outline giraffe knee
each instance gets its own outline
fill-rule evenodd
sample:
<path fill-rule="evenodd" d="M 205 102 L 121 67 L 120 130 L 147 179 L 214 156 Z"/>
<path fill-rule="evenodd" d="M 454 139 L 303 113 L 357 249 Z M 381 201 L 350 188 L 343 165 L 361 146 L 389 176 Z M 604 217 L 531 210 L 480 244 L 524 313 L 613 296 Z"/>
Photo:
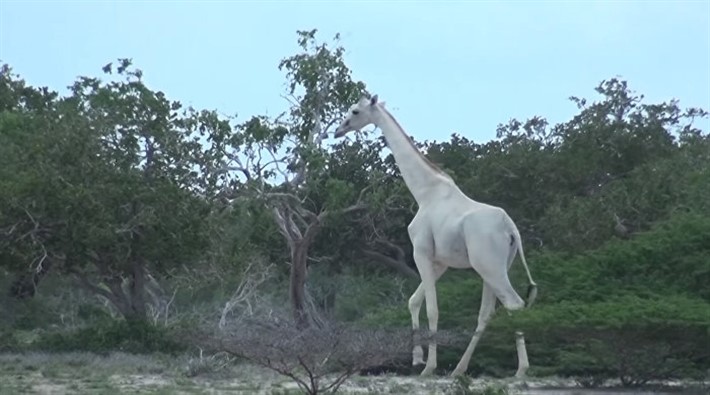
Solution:
<path fill-rule="evenodd" d="M 436 308 L 428 308 L 427 311 L 427 315 L 430 325 L 434 325 L 438 323 L 439 315 L 438 309 Z M 426 306 L 429 307 L 431 306 Z"/>
<path fill-rule="evenodd" d="M 408 306 L 409 310 L 412 315 L 416 315 L 421 307 L 422 302 L 421 298 L 418 297 L 417 293 L 415 293 L 409 298 L 408 302 Z"/>

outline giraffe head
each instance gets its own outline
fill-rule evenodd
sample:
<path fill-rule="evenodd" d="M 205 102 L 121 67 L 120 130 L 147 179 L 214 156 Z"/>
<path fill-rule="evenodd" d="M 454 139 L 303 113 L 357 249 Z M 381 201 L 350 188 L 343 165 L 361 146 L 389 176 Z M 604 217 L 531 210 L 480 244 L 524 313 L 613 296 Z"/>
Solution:
<path fill-rule="evenodd" d="M 378 102 L 378 96 L 376 95 L 370 97 L 363 97 L 349 109 L 348 113 L 342 121 L 335 131 L 334 136 L 336 139 L 344 136 L 349 132 L 358 130 L 370 124 L 375 123 L 375 114 L 378 109 L 378 106 L 384 106 L 384 102 Z"/>

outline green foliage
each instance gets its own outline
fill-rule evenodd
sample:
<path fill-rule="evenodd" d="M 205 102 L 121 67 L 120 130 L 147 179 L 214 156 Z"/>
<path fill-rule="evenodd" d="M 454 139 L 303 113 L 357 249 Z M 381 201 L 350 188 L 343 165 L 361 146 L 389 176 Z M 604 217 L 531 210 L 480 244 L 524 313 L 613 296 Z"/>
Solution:
<path fill-rule="evenodd" d="M 710 247 L 710 221 L 706 215 L 690 213 L 676 215 L 667 221 L 658 224 L 653 230 L 637 235 L 631 240 L 612 240 L 604 247 L 573 257 L 555 253 L 535 258 L 535 271 L 542 291 L 540 297 L 541 303 L 574 300 L 584 303 L 605 300 L 612 296 L 629 294 L 641 297 L 649 297 L 685 295 L 710 300 L 706 284 L 710 281 L 710 266 L 707 260 L 707 252 Z"/>
<path fill-rule="evenodd" d="M 344 267 L 341 275 L 335 278 L 316 272 L 313 276 L 314 295 L 318 296 L 317 290 L 322 287 L 329 286 L 337 290 L 335 305 L 334 317 L 339 321 L 356 323 L 360 321 L 368 314 L 369 308 L 363 306 L 383 306 L 388 305 L 394 309 L 398 309 L 405 305 L 409 295 L 407 291 L 408 281 L 391 274 L 386 274 L 376 277 L 363 273 L 365 271 L 350 267 Z"/>
<path fill-rule="evenodd" d="M 24 87 L 24 82 L 8 72 L 3 74 L 1 90 L 19 102 L 14 107 L 9 105 L 0 114 L 0 207 L 0 227 L 4 232 L 0 245 L 3 250 L 1 265 L 12 268 L 22 267 L 39 268 L 52 264 L 54 270 L 75 275 L 84 287 L 107 298 L 128 318 L 145 319 L 145 285 L 148 270 L 162 270 L 199 259 L 209 243 L 210 225 L 203 220 L 214 208 L 208 200 L 214 197 L 218 179 L 195 170 L 215 166 L 220 160 L 212 146 L 202 147 L 198 138 L 207 134 L 216 140 L 231 130 L 213 113 L 187 110 L 180 114 L 181 104 L 167 101 L 162 92 L 154 92 L 142 83 L 142 71 L 132 68 L 130 60 L 122 59 L 117 69 L 119 80 L 104 82 L 96 78 L 81 77 L 71 86 L 71 96 L 61 98 L 55 93 Z M 124 288 L 125 280 L 130 283 L 129 291 Z M 105 72 L 112 72 L 111 65 L 106 65 Z"/>
<path fill-rule="evenodd" d="M 710 355 L 698 345 L 709 342 L 708 325 L 697 325 L 681 323 L 653 324 L 634 324 L 624 328 L 586 329 L 578 328 L 573 332 L 556 331 L 559 335 L 555 342 L 559 345 L 556 364 L 561 375 L 592 378 L 597 383 L 602 378 L 617 378 L 626 386 L 637 386 L 645 384 L 652 380 L 665 380 L 671 378 L 691 377 L 697 379 L 702 379 L 706 373 L 704 369 L 710 361 Z M 542 341 L 551 344 L 551 340 L 546 341 L 543 336 Z M 565 342 L 560 346 L 560 339 Z"/>
<path fill-rule="evenodd" d="M 498 321 L 492 326 L 499 325 L 503 328 L 511 328 L 518 327 L 527 330 L 552 330 L 556 328 L 566 329 L 587 327 L 592 328 L 608 328 L 617 329 L 637 325 L 644 326 L 686 324 L 684 325 L 710 325 L 710 304 L 698 299 L 692 299 L 680 296 L 657 298 L 645 298 L 629 295 L 618 297 L 608 297 L 603 301 L 592 303 L 581 301 L 561 301 L 557 303 L 545 305 L 533 310 L 526 310 L 511 316 L 500 315 Z"/>
<path fill-rule="evenodd" d="M 173 339 L 172 334 L 167 330 L 144 321 L 110 320 L 100 320 L 89 326 L 80 328 L 73 331 L 49 333 L 45 335 L 32 344 L 32 348 L 45 351 L 59 352 L 74 351 L 86 351 L 100 353 L 106 353 L 112 351 L 120 351 L 130 353 L 139 354 L 160 352 L 165 353 L 180 353 L 186 351 L 187 346 Z"/>
<path fill-rule="evenodd" d="M 551 247 L 564 246 L 567 250 L 579 251 L 599 245 L 617 234 L 614 227 L 614 216 L 620 217 L 625 227 L 635 231 L 641 231 L 649 228 L 656 220 L 669 218 L 673 213 L 692 211 L 707 215 L 710 211 L 707 200 L 702 197 L 710 193 L 710 172 L 708 166 L 709 140 L 698 141 L 692 147 L 682 146 L 673 157 L 660 159 L 636 168 L 620 179 L 612 181 L 590 198 L 580 199 L 571 199 L 565 202 L 560 201 L 551 206 L 540 222 L 541 227 L 551 240 Z"/>

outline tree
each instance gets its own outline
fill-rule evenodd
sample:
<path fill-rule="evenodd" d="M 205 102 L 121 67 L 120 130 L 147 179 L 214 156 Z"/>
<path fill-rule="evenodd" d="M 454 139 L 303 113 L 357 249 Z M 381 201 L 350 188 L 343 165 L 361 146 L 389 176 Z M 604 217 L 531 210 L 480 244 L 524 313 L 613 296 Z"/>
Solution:
<path fill-rule="evenodd" d="M 302 328 L 309 325 L 306 282 L 310 249 L 317 235 L 328 218 L 335 215 L 341 215 L 364 209 L 360 199 L 345 204 L 313 201 L 311 195 L 319 181 L 325 179 L 327 150 L 323 143 L 329 129 L 342 115 L 343 111 L 365 91 L 364 83 L 353 81 L 343 59 L 344 50 L 340 45 L 332 49 L 315 39 L 316 30 L 298 32 L 298 43 L 303 52 L 280 61 L 279 68 L 286 71 L 288 89 L 284 97 L 290 104 L 290 110 L 273 119 L 263 116 L 255 116 L 238 126 L 240 133 L 233 138 L 224 153 L 230 164 L 223 169 L 230 179 L 230 196 L 245 199 L 256 198 L 264 202 L 270 210 L 274 220 L 289 249 L 290 272 L 290 298 L 295 321 Z M 337 183 L 325 182 L 326 188 L 337 189 Z"/>
<path fill-rule="evenodd" d="M 368 264 L 368 270 L 381 265 L 407 278 L 418 280 L 419 276 L 413 265 L 410 242 L 405 229 L 415 213 L 415 202 L 401 178 L 397 176 L 398 172 L 391 154 L 383 155 L 385 143 L 382 138 L 372 139 L 367 133 L 362 133 L 355 142 L 346 140 L 336 145 L 327 162 L 328 180 L 332 185 L 337 182 L 339 193 L 334 193 L 334 188 L 318 187 L 314 199 L 325 201 L 339 199 L 345 201 L 353 200 L 359 191 L 368 190 L 363 199 L 368 208 L 353 217 L 333 219 L 325 226 L 324 235 L 315 247 L 336 261 L 345 261 Z"/>
<path fill-rule="evenodd" d="M 51 262 L 53 269 L 73 275 L 84 288 L 107 299 L 127 319 L 142 320 L 146 319 L 146 285 L 150 280 L 150 272 L 179 264 L 189 264 L 198 259 L 208 242 L 210 229 L 202 219 L 213 209 L 212 202 L 220 181 L 206 170 L 221 166 L 213 148 L 200 144 L 200 136 L 220 137 L 231 133 L 230 126 L 213 112 L 185 110 L 180 115 L 181 103 L 168 101 L 161 92 L 155 92 L 143 85 L 141 71 L 131 67 L 130 59 L 121 59 L 115 69 L 110 63 L 103 68 L 107 75 L 115 71 L 121 80 L 106 82 L 82 76 L 71 87 L 71 95 L 63 98 L 52 92 L 27 87 L 5 67 L 2 77 L 3 110 L 0 116 L 0 145 L 2 149 L 0 204 L 4 209 L 0 214 L 1 242 L 6 267 L 29 261 L 33 270 L 41 273 Z"/>

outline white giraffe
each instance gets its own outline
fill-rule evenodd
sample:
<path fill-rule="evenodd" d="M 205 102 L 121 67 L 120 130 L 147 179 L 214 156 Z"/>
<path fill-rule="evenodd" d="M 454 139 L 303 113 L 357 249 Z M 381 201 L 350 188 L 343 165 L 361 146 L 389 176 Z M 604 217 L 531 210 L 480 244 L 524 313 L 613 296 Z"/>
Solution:
<path fill-rule="evenodd" d="M 350 108 L 349 112 L 335 131 L 335 137 L 340 138 L 350 132 L 373 124 L 381 129 L 406 184 L 418 205 L 418 211 L 407 228 L 413 247 L 413 256 L 421 278 L 420 284 L 409 300 L 413 331 L 418 333 L 420 308 L 425 299 L 431 337 L 429 344 L 427 361 L 421 375 L 428 375 L 433 373 L 437 365 L 436 335 L 438 322 L 438 310 L 435 283 L 448 268 L 465 269 L 473 268 L 483 278 L 483 290 L 477 326 L 469 344 L 452 375 L 459 375 L 467 370 L 473 352 L 494 312 L 497 297 L 508 312 L 523 308 L 526 304 L 511 285 L 507 272 L 519 251 L 529 282 L 527 306 L 531 305 L 536 297 L 537 290 L 524 257 L 520 234 L 515 224 L 503 209 L 475 201 L 466 196 L 449 176 L 429 161 L 415 146 L 403 129 L 376 96 L 369 98 L 364 97 Z M 516 332 L 516 345 L 518 357 L 518 367 L 515 377 L 523 377 L 529 367 L 523 332 Z M 413 365 L 423 364 L 423 350 L 416 340 L 413 350 Z"/>

